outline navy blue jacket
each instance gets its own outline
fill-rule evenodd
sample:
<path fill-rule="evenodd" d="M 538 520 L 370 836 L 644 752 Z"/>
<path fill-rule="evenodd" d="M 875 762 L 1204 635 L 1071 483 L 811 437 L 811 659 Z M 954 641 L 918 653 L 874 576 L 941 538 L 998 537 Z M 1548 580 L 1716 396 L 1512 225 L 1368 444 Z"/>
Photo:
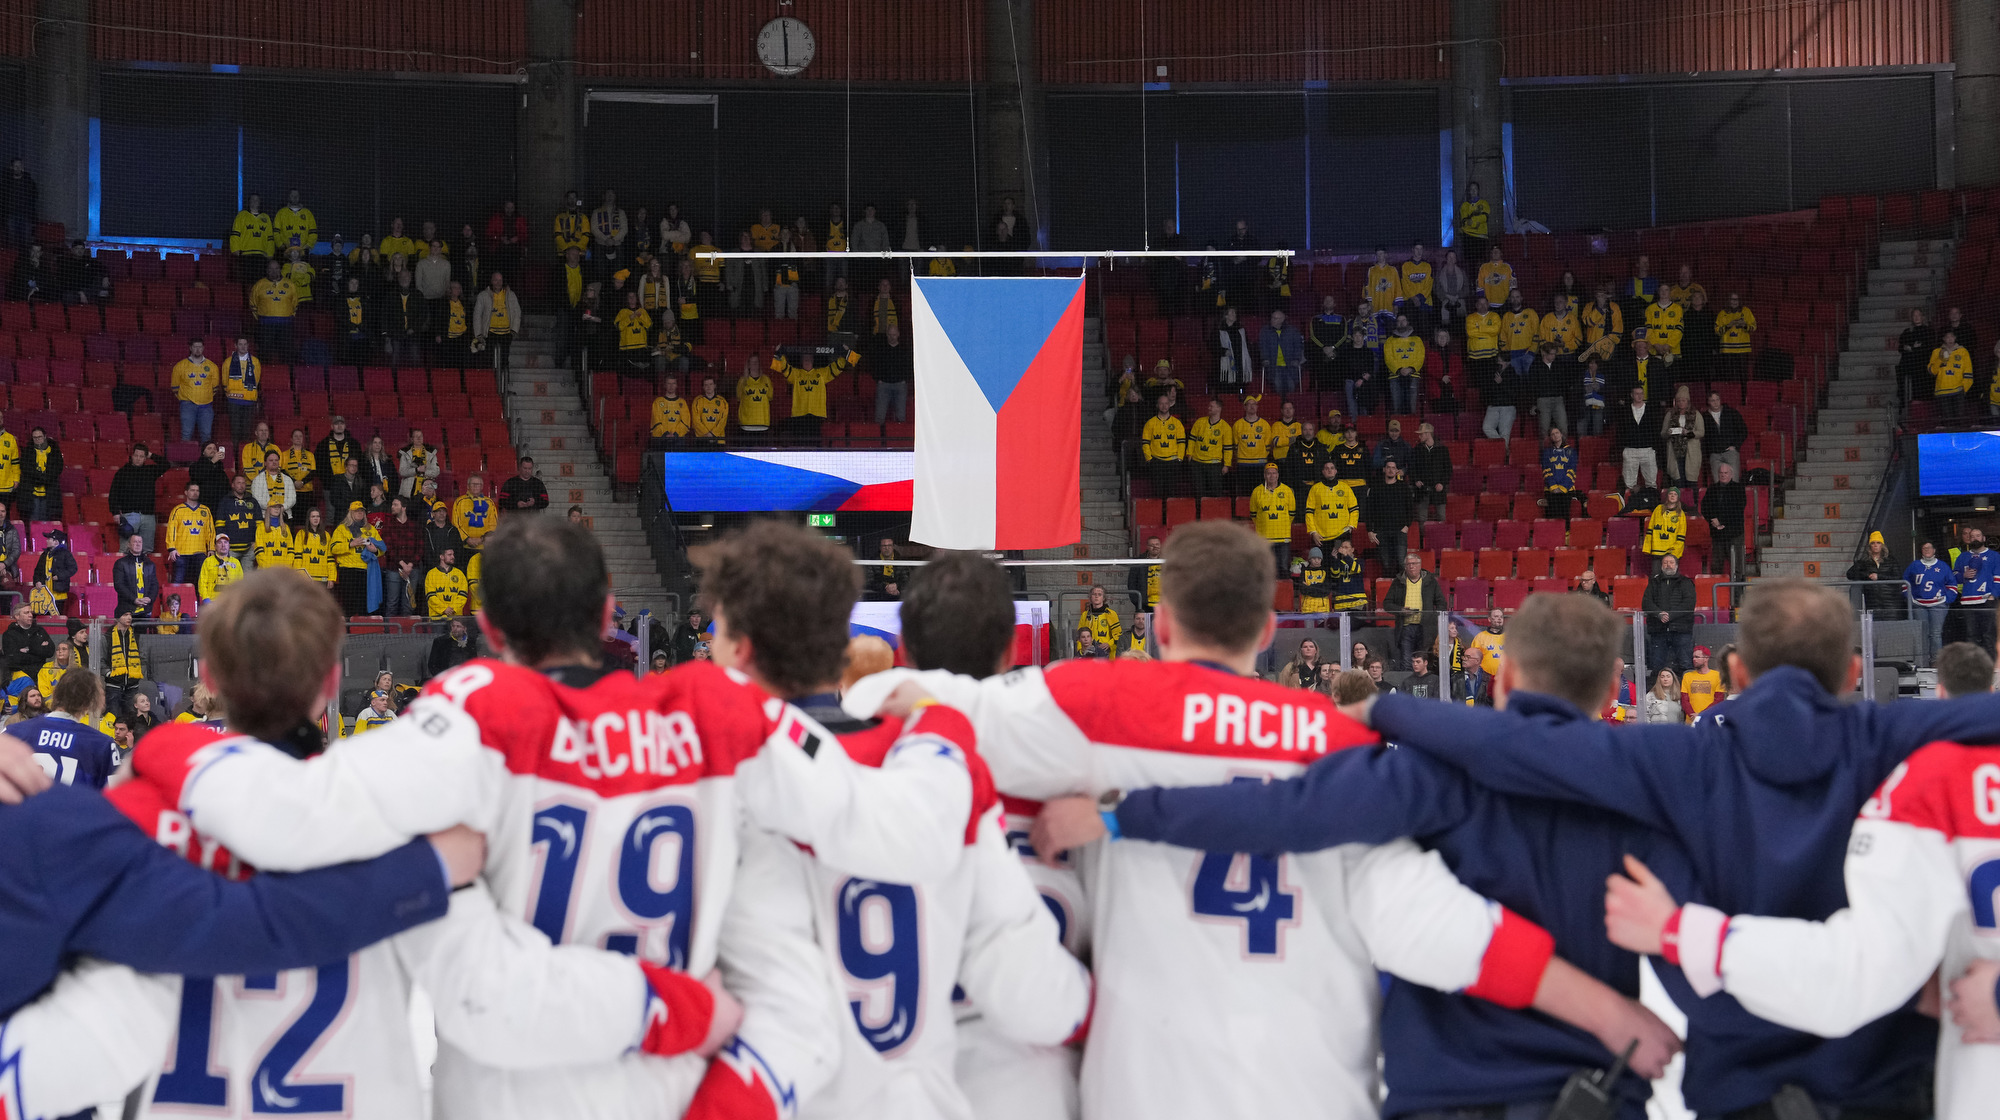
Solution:
<path fill-rule="evenodd" d="M 61 784 L 85 786 L 102 790 L 116 766 L 116 746 L 111 738 L 90 725 L 65 716 L 50 715 L 24 721 L 7 728 L 7 733 L 25 742 L 39 757 L 48 759 L 43 768 L 54 767 L 53 778 Z"/>
<path fill-rule="evenodd" d="M 2000 694 L 1940 702 L 1848 703 L 1832 697 L 1803 669 L 1782 667 L 1769 671 L 1742 694 L 1710 709 L 1693 725 L 1619 725 L 1559 719 L 1549 713 L 1466 708 L 1385 695 L 1374 707 L 1373 722 L 1386 738 L 1461 767 L 1475 780 L 1503 793 L 1561 799 L 1613 810 L 1678 839 L 1691 862 L 1697 886 L 1691 897 L 1728 913 L 1823 920 L 1846 905 L 1842 864 L 1856 813 L 1884 779 L 1913 751 L 1932 740 L 1991 741 L 2000 737 Z M 1684 1093 L 1690 1107 L 1702 1114 L 1739 1110 L 1767 1100 L 1789 1082 L 1798 1084 L 1822 1102 L 1852 1107 L 1903 1105 L 1929 1078 L 1937 1025 L 1906 1008 L 1839 1039 L 1822 1039 L 1757 1020 L 1726 993 L 1696 999 L 1677 969 L 1661 966 L 1661 982 L 1690 1018 Z"/>
<path fill-rule="evenodd" d="M 1611 812 L 1549 800 L 1498 795 L 1470 781 L 1462 771 L 1407 749 L 1375 748 L 1339 752 L 1313 764 L 1301 777 L 1279 782 L 1132 791 L 1116 811 L 1122 835 L 1207 850 L 1266 853 L 1311 851 L 1353 842 L 1378 843 L 1409 835 L 1437 851 L 1462 883 L 1550 930 L 1560 957 L 1633 999 L 1639 995 L 1638 957 L 1612 946 L 1604 937 L 1603 885 L 1629 851 L 1649 863 L 1673 891 L 1685 894 L 1689 878 L 1686 858 L 1672 841 Z M 1514 1011 L 1483 1000 L 1443 993 L 1391 977 L 1381 1027 L 1388 1095 L 1383 1115 L 1553 1100 L 1573 1071 L 1610 1066 L 1613 1058 L 1592 1036 L 1531 1010 Z M 1509 709 L 1568 723 L 1586 718 L 1572 706 L 1553 697 L 1514 693 Z M 1620 1084 L 1621 1117 L 1643 1118 L 1650 1085 L 1629 1072 Z"/>
<path fill-rule="evenodd" d="M 94 790 L 59 785 L 13 806 L 0 804 L 0 973 L 0 1015 L 9 1014 L 44 991 L 74 955 L 86 954 L 146 971 L 204 976 L 265 973 L 338 961 L 368 944 L 445 915 L 450 895 L 438 854 L 421 839 L 371 861 L 297 874 L 263 874 L 235 883 L 197 867 L 151 839 Z"/>

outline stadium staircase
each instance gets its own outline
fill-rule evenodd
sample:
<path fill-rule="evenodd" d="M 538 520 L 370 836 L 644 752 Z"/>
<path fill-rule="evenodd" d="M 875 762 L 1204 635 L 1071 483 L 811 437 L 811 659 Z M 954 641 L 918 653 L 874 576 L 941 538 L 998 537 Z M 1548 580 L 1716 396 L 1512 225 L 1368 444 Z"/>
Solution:
<path fill-rule="evenodd" d="M 1760 551 L 1758 575 L 1841 579 L 1859 549 L 1871 508 L 1891 455 L 1895 427 L 1897 344 L 1913 307 L 1934 319 L 1956 244 L 1949 240 L 1886 240 L 1880 243 L 1877 264 L 1870 269 L 1848 332 L 1847 348 L 1841 352 L 1813 433 L 1807 436 L 1782 511 L 1773 519 L 1770 545 Z"/>
<path fill-rule="evenodd" d="M 590 429 L 575 373 L 559 365 L 552 337 L 554 317 L 529 315 L 524 338 L 513 347 L 513 372 L 506 385 L 509 417 L 518 447 L 536 460 L 538 471 L 549 491 L 551 516 L 566 516 L 568 507 L 579 504 L 604 550 L 615 595 L 629 612 L 649 608 L 658 616 L 669 614 L 661 577 L 633 502 L 617 502 Z M 491 488 L 501 479 L 488 480 Z"/>
<path fill-rule="evenodd" d="M 1025 558 L 1064 560 L 1128 557 L 1129 537 L 1112 433 L 1104 418 L 1107 360 L 1100 318 L 1086 318 L 1083 350 L 1081 454 L 1080 482 L 1083 529 L 1081 541 L 1073 546 L 1029 551 Z M 1073 631 L 1080 597 L 1086 596 L 1093 583 L 1103 583 L 1128 624 L 1135 608 L 1123 595 L 1126 570 L 1114 567 L 1097 570 L 1062 568 L 1027 568 L 1026 589 L 1032 595 L 1045 595 L 1052 601 L 1053 621 Z M 1064 595 L 1071 598 L 1065 611 Z"/>

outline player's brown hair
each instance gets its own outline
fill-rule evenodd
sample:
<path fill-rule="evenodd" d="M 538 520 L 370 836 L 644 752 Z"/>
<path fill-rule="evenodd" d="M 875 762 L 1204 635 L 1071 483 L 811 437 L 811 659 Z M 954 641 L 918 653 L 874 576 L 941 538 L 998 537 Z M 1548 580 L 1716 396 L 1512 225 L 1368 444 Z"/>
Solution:
<path fill-rule="evenodd" d="M 234 730 L 268 741 L 290 736 L 309 716 L 343 641 L 343 619 L 339 605 L 326 589 L 292 568 L 259 568 L 223 589 L 201 612 L 196 646 Z"/>
<path fill-rule="evenodd" d="M 1937 656 L 1935 663 L 1937 682 L 1941 694 L 1948 698 L 1976 695 L 1992 691 L 1994 678 L 1995 660 L 1978 646 L 1967 642 L 1956 642 L 1944 646 Z"/>
<path fill-rule="evenodd" d="M 798 526 L 768 520 L 755 522 L 703 551 L 701 594 L 734 634 L 750 639 L 752 664 L 767 685 L 786 698 L 806 695 L 839 681 L 849 633 L 849 620 L 861 586 L 860 572 L 847 548 Z"/>
<path fill-rule="evenodd" d="M 588 528 L 553 516 L 511 515 L 488 536 L 481 551 L 481 588 L 483 616 L 504 636 L 509 649 L 524 662 L 533 666 L 561 653 L 600 656 L 605 602 L 610 586 L 603 551 Z"/>
<path fill-rule="evenodd" d="M 1332 697 L 1336 704 L 1346 705 L 1360 702 L 1378 693 L 1378 687 L 1368 672 L 1363 669 L 1349 669 L 1340 672 L 1333 681 Z"/>
<path fill-rule="evenodd" d="M 1822 585 L 1795 576 L 1759 582 L 1749 590 L 1739 611 L 1738 654 L 1752 679 L 1782 665 L 1805 669 L 1830 695 L 1842 692 L 1855 650 L 1855 626 L 1848 598 Z"/>
<path fill-rule="evenodd" d="M 1273 606 L 1274 564 L 1270 546 L 1242 523 L 1216 520 L 1188 524 L 1176 529 L 1163 549 L 1160 583 L 1161 598 L 1170 607 L 1175 624 L 1197 641 L 1238 652 L 1258 642 Z"/>
<path fill-rule="evenodd" d="M 1521 686 L 1526 690 L 1558 697 L 1588 714 L 1601 708 L 1611 686 L 1614 663 L 1622 653 L 1624 635 L 1629 632 L 1613 611 L 1591 595 L 1540 593 L 1531 595 L 1507 622 L 1505 656 L 1519 666 Z"/>
<path fill-rule="evenodd" d="M 902 639 L 911 664 L 920 670 L 941 669 L 978 678 L 990 677 L 1010 660 L 1014 639 L 1015 615 L 1010 582 L 1004 569 L 975 552 L 942 553 L 911 576 L 901 606 Z"/>
<path fill-rule="evenodd" d="M 851 637 L 843 658 L 841 686 L 843 692 L 865 677 L 886 671 L 894 666 L 895 655 L 892 647 L 882 638 L 869 634 L 862 634 Z"/>
<path fill-rule="evenodd" d="M 66 671 L 55 683 L 49 703 L 54 710 L 80 716 L 90 714 L 102 706 L 102 687 L 97 675 L 87 668 L 75 667 Z"/>

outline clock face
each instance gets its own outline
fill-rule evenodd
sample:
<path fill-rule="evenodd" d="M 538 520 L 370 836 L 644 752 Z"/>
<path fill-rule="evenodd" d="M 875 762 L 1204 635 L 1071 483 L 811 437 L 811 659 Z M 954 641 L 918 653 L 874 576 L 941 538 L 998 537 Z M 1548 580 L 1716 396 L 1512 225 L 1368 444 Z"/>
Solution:
<path fill-rule="evenodd" d="M 768 22 L 759 32 L 756 43 L 758 57 L 765 66 L 776 74 L 787 76 L 796 75 L 808 66 L 814 57 L 816 46 L 814 36 L 805 23 L 793 17 L 779 17 Z"/>

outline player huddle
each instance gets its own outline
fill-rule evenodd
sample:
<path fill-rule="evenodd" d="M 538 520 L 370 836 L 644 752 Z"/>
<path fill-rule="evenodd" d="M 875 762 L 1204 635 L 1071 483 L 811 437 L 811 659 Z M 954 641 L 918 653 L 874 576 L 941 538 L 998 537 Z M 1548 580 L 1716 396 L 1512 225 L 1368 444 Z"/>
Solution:
<path fill-rule="evenodd" d="M 801 529 L 758 523 L 701 556 L 715 660 L 640 679 L 596 665 L 612 606 L 603 558 L 586 531 L 553 518 L 507 521 L 486 546 L 484 632 L 499 656 L 447 671 L 393 725 L 320 751 L 308 721 L 336 684 L 341 620 L 323 591 L 289 570 L 258 571 L 219 595 L 200 631 L 203 680 L 224 699 L 230 726 L 156 729 L 107 798 L 188 862 L 248 880 L 179 887 L 173 912 L 217 937 L 198 951 L 102 934 L 80 916 L 42 922 L 35 935 L 63 949 L 0 965 L 0 1117 L 56 1118 L 136 1090 L 140 1115 L 425 1117 L 408 1011 L 415 990 L 430 998 L 439 1044 L 429 1105 L 439 1118 L 956 1118 L 1460 1115 L 1635 1116 L 1680 1040 L 1637 1002 L 1637 956 L 1606 941 L 1605 874 L 1639 856 L 1612 894 L 1612 936 L 1629 950 L 1665 951 L 1724 1018 L 1690 1018 L 1690 1098 L 1703 1113 L 1750 1115 L 1788 1088 L 1812 1103 L 1869 1103 L 1818 1083 L 1814 1039 L 1787 1040 L 1794 1062 L 1738 1077 L 1728 1046 L 1770 1047 L 1749 1018 L 1855 1028 L 1899 1007 L 1937 964 L 1951 930 L 1959 967 L 1987 952 L 1962 876 L 1933 868 L 1920 901 L 1861 893 L 1826 925 L 1723 918 L 1732 911 L 1820 919 L 1775 905 L 1746 907 L 1687 840 L 1663 779 L 1631 781 L 1625 804 L 1570 771 L 1571 788 L 1533 768 L 1380 745 L 1428 738 L 1389 701 L 1360 715 L 1249 675 L 1273 628 L 1269 551 L 1241 526 L 1203 522 L 1177 531 L 1163 558 L 1157 663 L 1086 661 L 1007 673 L 1014 614 L 1001 570 L 975 556 L 947 556 L 918 571 L 903 601 L 904 649 L 913 666 L 839 687 L 859 572 L 842 549 Z M 1608 693 L 1616 623 L 1585 597 L 1535 597 L 1511 630 L 1499 713 L 1447 710 L 1450 719 L 1525 721 L 1453 727 L 1459 748 L 1576 739 Z M 1878 720 L 1864 788 L 1820 789 L 1821 832 L 1888 777 L 1871 813 L 1936 831 L 1952 805 L 1902 810 L 1894 788 L 1935 772 L 1977 781 L 1978 750 L 1888 773 L 1922 743 L 2000 726 L 1993 703 L 1963 700 L 1944 721 Z M 1837 1015 L 1788 1008 L 1786 998 L 1830 1000 L 1814 972 L 1883 956 L 1898 963 Z M 131 930 L 158 900 L 106 887 L 92 903 Z M 44 799 L 96 796 L 55 790 L 0 809 L 0 841 Z M 1986 1064 L 1947 1025 L 1946 1076 Z M 1756 966 L 1737 966 L 1725 929 L 1756 939 Z M 1581 1075 L 1619 1056 L 1635 1070 L 1617 1083 Z M 1753 989 L 1749 968 L 1803 978 Z M 1697 1101 L 1694 1082 L 1713 1071 L 1726 1089 Z M 1718 710 L 1755 719 L 1754 690 Z M 1876 1067 L 1913 1047 L 1876 1046 Z"/>

